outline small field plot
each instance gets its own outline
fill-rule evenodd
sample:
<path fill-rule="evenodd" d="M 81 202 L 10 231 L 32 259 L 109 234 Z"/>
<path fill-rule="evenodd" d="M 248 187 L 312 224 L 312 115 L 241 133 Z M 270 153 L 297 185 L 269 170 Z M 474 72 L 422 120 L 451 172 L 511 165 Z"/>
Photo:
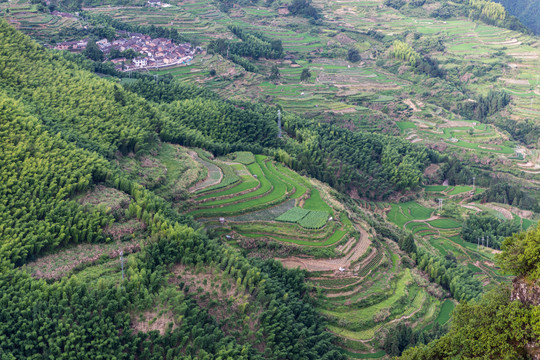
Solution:
<path fill-rule="evenodd" d="M 414 220 L 424 220 L 429 219 L 434 210 L 421 205 L 415 202 L 408 202 L 406 203 L 396 204 L 392 204 L 389 212 L 387 216 L 388 220 L 394 223 L 400 227 L 402 227 L 408 222 Z"/>
<path fill-rule="evenodd" d="M 440 311 L 435 321 L 441 325 L 443 325 L 447 323 L 450 319 L 452 313 L 455 307 L 455 305 L 452 301 L 447 299 L 443 303 L 441 307 Z"/>
<path fill-rule="evenodd" d="M 461 227 L 461 223 L 457 222 L 456 220 L 450 219 L 437 219 L 429 222 L 429 224 L 435 228 L 442 229 L 453 229 Z"/>
<path fill-rule="evenodd" d="M 299 207 L 294 207 L 276 218 L 276 221 L 288 222 L 292 223 L 296 223 L 300 221 L 307 215 L 311 212 L 310 211 Z"/>
<path fill-rule="evenodd" d="M 302 218 L 298 223 L 303 227 L 309 229 L 318 229 L 322 227 L 326 224 L 329 214 L 325 211 L 310 211 L 307 215 Z"/>
<path fill-rule="evenodd" d="M 455 195 L 460 194 L 466 192 L 472 191 L 473 190 L 472 186 L 456 186 L 447 194 L 451 195 Z"/>
<path fill-rule="evenodd" d="M 425 186 L 424 188 L 426 192 L 443 192 L 447 190 L 448 190 L 449 186 L 441 185 L 427 185 L 429 186 Z"/>

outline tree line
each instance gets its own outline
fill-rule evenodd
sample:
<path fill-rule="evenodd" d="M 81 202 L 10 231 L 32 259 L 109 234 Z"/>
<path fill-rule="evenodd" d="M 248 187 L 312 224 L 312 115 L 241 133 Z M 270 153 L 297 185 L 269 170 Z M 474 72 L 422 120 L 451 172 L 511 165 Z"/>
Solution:
<path fill-rule="evenodd" d="M 281 40 L 269 38 L 261 33 L 256 31 L 248 30 L 239 26 L 229 25 L 228 29 L 242 41 L 234 41 L 226 39 L 220 39 L 212 40 L 208 46 L 208 52 L 219 54 L 229 59 L 235 63 L 243 67 L 246 71 L 257 72 L 258 68 L 249 60 L 244 57 L 249 57 L 255 59 L 262 57 L 272 59 L 277 59 L 283 57 L 284 52 Z"/>

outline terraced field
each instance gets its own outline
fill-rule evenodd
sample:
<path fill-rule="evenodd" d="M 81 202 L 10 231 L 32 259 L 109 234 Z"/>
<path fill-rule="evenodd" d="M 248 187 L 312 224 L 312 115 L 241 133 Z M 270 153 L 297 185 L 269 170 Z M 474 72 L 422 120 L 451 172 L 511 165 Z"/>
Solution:
<path fill-rule="evenodd" d="M 4 2 L 0 3 L 0 17 L 5 17 L 9 23 L 13 24 L 16 28 L 29 34 L 45 43 L 49 43 L 53 39 L 57 38 L 58 32 L 66 28 L 82 28 L 78 18 L 72 17 L 62 17 L 38 11 L 37 5 L 28 2 L 22 1 L 20 2 Z"/>
<path fill-rule="evenodd" d="M 435 209 L 431 209 L 414 202 L 392 204 L 386 218 L 401 228 L 408 230 L 416 236 L 419 243 L 431 251 L 445 257 L 450 256 L 467 267 L 475 269 L 475 275 L 483 280 L 488 288 L 492 285 L 508 280 L 498 274 L 493 262 L 495 252 L 491 249 L 463 241 L 460 236 L 462 219 L 440 217 Z M 468 211 L 488 211 L 494 215 L 499 214 L 500 219 L 505 219 L 504 215 L 494 209 L 502 209 L 498 206 L 484 205 L 473 203 L 469 205 L 461 205 Z M 464 190 L 469 192 L 469 187 L 437 186 L 427 186 L 425 190 L 441 194 L 460 193 Z M 532 223 L 529 219 L 523 219 L 515 214 L 513 220 L 520 223 L 525 227 Z M 512 217 L 509 211 L 506 215 Z M 436 203 L 433 201 L 434 208 Z"/>
<path fill-rule="evenodd" d="M 206 224 L 208 228 L 218 232 L 231 246 L 243 248 L 255 256 L 274 257 L 290 268 L 300 268 L 308 271 L 308 280 L 316 285 L 321 295 L 319 311 L 329 318 L 329 330 L 337 334 L 341 340 L 344 351 L 352 358 L 368 356 L 374 358 L 383 356 L 375 334 L 400 321 L 406 321 L 416 327 L 431 325 L 440 311 L 441 301 L 426 291 L 424 279 L 401 265 L 401 253 L 394 242 L 373 239 L 369 234 L 369 226 L 355 214 L 331 197 L 325 188 L 262 155 L 233 154 L 227 158 L 212 159 L 198 150 L 199 156 L 209 168 L 219 167 L 225 175 L 231 169 L 238 180 L 225 186 L 215 185 L 194 191 L 188 213 Z M 426 220 L 432 216 L 432 210 L 410 201 L 392 209 L 401 223 L 420 217 Z M 364 206 L 381 211 L 390 208 L 390 204 L 364 202 Z M 413 223 L 424 226 L 427 231 L 434 228 L 422 223 Z"/>

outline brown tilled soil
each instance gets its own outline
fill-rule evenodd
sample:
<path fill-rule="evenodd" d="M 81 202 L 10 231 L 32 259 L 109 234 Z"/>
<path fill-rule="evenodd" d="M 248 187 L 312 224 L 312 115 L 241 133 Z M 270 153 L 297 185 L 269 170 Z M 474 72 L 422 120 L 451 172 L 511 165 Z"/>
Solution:
<path fill-rule="evenodd" d="M 282 263 L 284 267 L 291 268 L 300 268 L 311 272 L 316 271 L 334 271 L 339 274 L 339 268 L 342 267 L 348 270 L 352 262 L 353 262 L 360 258 L 367 250 L 371 242 L 366 231 L 362 228 L 358 226 L 357 229 L 361 234 L 360 240 L 356 244 L 347 254 L 342 257 L 333 259 L 323 259 L 301 258 L 296 256 L 283 259 L 279 259 Z"/>

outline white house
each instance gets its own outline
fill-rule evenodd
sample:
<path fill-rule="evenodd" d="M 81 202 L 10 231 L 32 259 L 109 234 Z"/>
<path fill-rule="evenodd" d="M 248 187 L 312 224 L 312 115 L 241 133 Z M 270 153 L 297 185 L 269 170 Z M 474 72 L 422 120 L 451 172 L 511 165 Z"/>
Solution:
<path fill-rule="evenodd" d="M 133 59 L 133 62 L 136 67 L 143 67 L 147 66 L 147 62 L 148 64 L 147 58 L 142 57 L 138 57 Z"/>

